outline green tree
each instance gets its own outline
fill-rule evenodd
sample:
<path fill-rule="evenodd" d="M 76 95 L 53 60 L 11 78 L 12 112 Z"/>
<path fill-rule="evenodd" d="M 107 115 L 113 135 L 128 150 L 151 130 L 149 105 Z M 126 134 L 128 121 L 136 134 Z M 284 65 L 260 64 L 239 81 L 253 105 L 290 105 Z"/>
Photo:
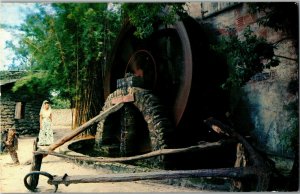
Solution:
<path fill-rule="evenodd" d="M 124 18 L 129 20 L 132 25 L 136 27 L 136 32 L 135 30 L 134 35 L 141 39 L 145 38 L 152 34 L 154 25 L 161 21 L 164 25 L 173 24 L 181 18 L 185 17 L 187 14 L 184 8 L 184 3 L 126 3 L 122 5 L 122 12 Z"/>
<path fill-rule="evenodd" d="M 185 12 L 183 8 L 183 4 L 170 4 L 162 3 L 140 4 L 126 3 L 121 6 L 114 6 L 110 10 L 107 3 L 63 3 L 61 4 L 56 3 L 48 5 L 40 4 L 36 5 L 40 12 L 28 15 L 25 22 L 19 29 L 22 31 L 19 43 L 15 45 L 11 42 L 6 45 L 11 48 L 16 52 L 19 59 L 23 59 L 22 64 L 27 64 L 33 72 L 15 84 L 14 90 L 26 89 L 33 94 L 36 92 L 50 93 L 54 90 L 58 97 L 53 102 L 61 102 L 61 99 L 69 99 L 72 108 L 75 108 L 75 127 L 82 124 L 99 113 L 104 101 L 103 96 L 103 79 L 106 67 L 109 62 L 108 57 L 112 49 L 112 46 L 119 32 L 123 22 L 128 20 L 136 27 L 136 31 L 135 35 L 140 38 L 144 38 L 150 35 L 156 22 L 159 21 L 165 24 L 171 24 L 178 20 L 179 16 L 183 16 Z"/>
<path fill-rule="evenodd" d="M 229 89 L 233 87 L 239 87 L 245 84 L 254 75 L 263 71 L 263 69 L 270 68 L 279 65 L 279 61 L 274 54 L 274 46 L 266 41 L 264 38 L 257 37 L 249 27 L 244 30 L 242 39 L 238 36 L 233 29 L 229 29 L 230 35 L 228 36 L 221 37 L 218 44 L 212 46 L 213 49 L 222 55 L 226 55 L 227 62 L 229 66 L 230 70 L 230 74 L 225 83 L 221 87 L 225 89 Z M 264 60 L 266 62 L 261 62 Z"/>
<path fill-rule="evenodd" d="M 43 70 L 43 72 L 33 73 L 16 83 L 14 90 L 22 89 L 22 87 L 33 88 L 28 92 L 46 92 L 57 91 L 61 98 L 69 99 L 71 106 L 75 108 L 75 126 L 81 125 L 94 116 L 99 113 L 103 102 L 103 93 L 102 84 L 104 71 L 107 61 L 107 57 L 112 47 L 112 44 L 118 33 L 121 26 L 120 13 L 116 11 L 108 11 L 106 3 L 92 4 L 88 4 L 84 3 L 80 4 L 70 3 L 72 4 L 52 4 L 47 6 L 37 4 L 38 13 L 28 15 L 25 22 L 20 28 L 23 33 L 18 46 L 12 44 L 8 45 L 18 53 L 21 49 L 29 52 L 21 54 L 30 61 L 32 70 Z M 38 90 L 34 90 L 38 81 L 39 85 Z"/>
<path fill-rule="evenodd" d="M 299 27 L 298 29 L 299 21 L 299 6 L 300 5 L 295 2 L 280 2 L 276 3 L 272 2 L 259 2 L 257 3 L 248 3 L 250 10 L 251 13 L 263 13 L 262 17 L 258 18 L 258 23 L 263 26 L 267 26 L 275 30 L 276 31 L 283 31 L 286 35 L 285 39 L 289 38 L 294 40 L 296 44 L 294 45 L 298 47 Z"/>

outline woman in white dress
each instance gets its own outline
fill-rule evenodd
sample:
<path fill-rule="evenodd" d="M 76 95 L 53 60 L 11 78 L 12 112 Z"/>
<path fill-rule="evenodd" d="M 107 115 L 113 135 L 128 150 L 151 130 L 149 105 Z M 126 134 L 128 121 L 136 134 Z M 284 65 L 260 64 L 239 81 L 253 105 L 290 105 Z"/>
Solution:
<path fill-rule="evenodd" d="M 52 112 L 51 107 L 48 101 L 46 100 L 44 100 L 40 112 L 40 128 L 38 144 L 40 146 L 46 146 L 51 144 L 54 142 L 52 126 Z"/>

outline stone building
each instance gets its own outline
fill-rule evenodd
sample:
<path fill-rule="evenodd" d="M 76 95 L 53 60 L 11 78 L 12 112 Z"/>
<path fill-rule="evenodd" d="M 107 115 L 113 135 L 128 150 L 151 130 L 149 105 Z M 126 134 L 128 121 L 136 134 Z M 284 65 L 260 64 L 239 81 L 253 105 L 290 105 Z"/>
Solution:
<path fill-rule="evenodd" d="M 0 84 L 1 86 L 1 101 L 0 105 L 1 117 L 1 129 L 16 128 L 18 135 L 29 134 L 37 134 L 39 130 L 39 113 L 40 109 L 43 99 L 43 97 L 34 96 L 34 97 L 21 92 L 12 92 L 12 88 L 14 84 L 18 79 L 10 75 L 10 79 L 1 80 Z M 0 78 L 3 79 L 3 77 Z"/>

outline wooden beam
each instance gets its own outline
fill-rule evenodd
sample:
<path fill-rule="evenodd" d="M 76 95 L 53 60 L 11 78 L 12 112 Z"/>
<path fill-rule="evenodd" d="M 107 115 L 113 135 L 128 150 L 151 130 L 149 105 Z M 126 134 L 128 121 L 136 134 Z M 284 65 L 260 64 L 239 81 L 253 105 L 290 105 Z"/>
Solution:
<path fill-rule="evenodd" d="M 257 171 L 257 172 L 254 173 L 257 175 L 258 181 L 256 189 L 256 191 L 265 191 L 268 189 L 271 175 L 272 173 L 272 168 L 268 164 L 262 157 L 259 153 L 255 151 L 253 147 L 239 134 L 237 132 L 233 131 L 232 134 L 232 136 L 237 138 L 237 140 L 241 142 L 247 151 L 249 155 L 249 159 L 253 162 L 253 166 L 256 167 Z"/>
<path fill-rule="evenodd" d="M 113 174 L 93 175 L 87 175 L 69 176 L 66 174 L 63 176 L 54 176 L 53 180 L 48 180 L 48 183 L 52 185 L 65 184 L 65 185 L 81 183 L 88 183 L 111 182 L 123 182 L 145 180 L 152 180 L 167 179 L 188 178 L 211 177 L 219 177 L 240 178 L 248 175 L 252 175 L 255 170 L 253 167 L 248 167 L 246 168 L 229 168 L 209 169 L 189 170 L 167 171 L 150 172 L 134 173 Z"/>
<path fill-rule="evenodd" d="M 197 151 L 207 149 L 215 148 L 223 146 L 226 144 L 236 142 L 236 140 L 232 139 L 227 139 L 229 140 L 225 140 L 216 142 L 208 142 L 197 145 L 184 148 L 170 149 L 163 149 L 150 152 L 145 154 L 127 157 L 117 157 L 113 158 L 103 157 L 91 157 L 87 156 L 69 155 L 62 154 L 55 152 L 51 152 L 43 151 L 39 150 L 34 152 L 34 154 L 46 154 L 53 155 L 59 157 L 75 160 L 89 161 L 92 162 L 123 162 L 137 160 L 149 158 L 157 156 L 164 155 L 182 153 Z"/>
<path fill-rule="evenodd" d="M 42 159 L 43 159 L 43 155 L 37 155 L 33 154 L 31 165 L 31 170 L 30 168 L 31 173 L 33 171 L 40 171 L 41 167 Z M 39 175 L 33 175 L 29 177 L 29 183 L 30 187 L 34 190 L 37 186 L 39 181 Z M 33 151 L 34 153 L 37 149 L 37 142 L 38 142 L 37 138 L 36 138 L 33 143 Z"/>
<path fill-rule="evenodd" d="M 117 111 L 118 110 L 124 105 L 124 103 L 120 103 L 115 105 L 91 119 L 82 125 L 77 128 L 69 134 L 58 140 L 49 146 L 48 151 L 51 152 L 55 150 L 58 147 L 62 145 L 75 137 L 86 130 L 89 127 L 94 124 L 105 118 L 110 114 Z"/>

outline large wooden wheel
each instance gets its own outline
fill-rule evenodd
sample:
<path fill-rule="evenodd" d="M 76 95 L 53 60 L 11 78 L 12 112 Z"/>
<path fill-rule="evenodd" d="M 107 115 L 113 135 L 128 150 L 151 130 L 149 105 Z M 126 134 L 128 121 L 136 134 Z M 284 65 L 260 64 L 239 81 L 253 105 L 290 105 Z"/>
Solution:
<path fill-rule="evenodd" d="M 126 72 L 134 72 L 132 56 L 144 58 L 143 75 L 146 87 L 153 90 L 154 94 L 158 96 L 169 109 L 175 123 L 177 126 L 181 119 L 186 107 L 190 91 L 192 79 L 192 54 L 189 39 L 183 23 L 178 21 L 175 25 L 167 26 L 159 25 L 154 32 L 149 38 L 142 40 L 137 38 L 133 35 L 134 31 L 134 27 L 129 24 L 125 24 L 117 40 L 111 59 L 111 64 L 107 67 L 104 88 L 104 92 L 105 98 L 116 89 L 116 85 L 117 79 L 123 78 Z M 144 50 L 150 53 L 151 56 L 145 52 L 139 52 L 140 50 Z"/>

